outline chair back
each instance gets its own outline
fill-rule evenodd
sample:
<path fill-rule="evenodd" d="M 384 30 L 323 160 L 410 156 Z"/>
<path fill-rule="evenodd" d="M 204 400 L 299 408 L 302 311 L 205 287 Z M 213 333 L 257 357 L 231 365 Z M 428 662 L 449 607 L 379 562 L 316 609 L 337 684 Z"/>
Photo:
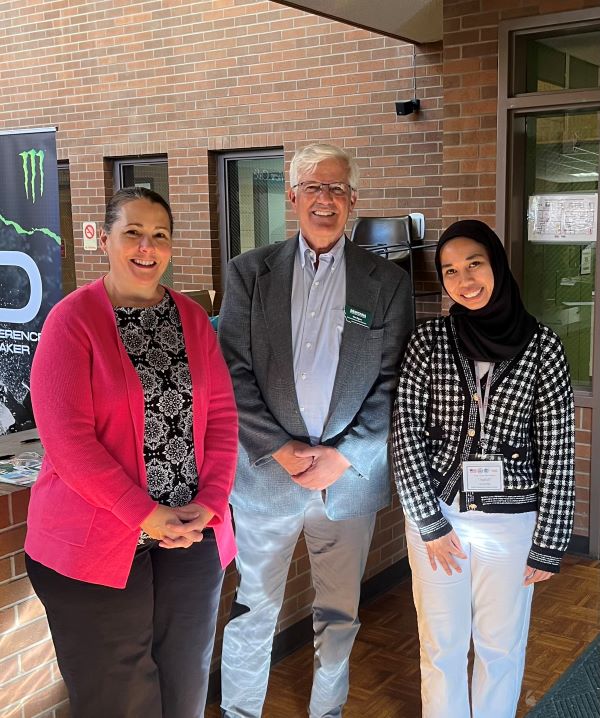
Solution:
<path fill-rule="evenodd" d="M 398 263 L 402 262 L 409 257 L 411 242 L 411 219 L 409 215 L 395 217 L 360 217 L 355 220 L 351 236 L 351 241 L 386 258 Z"/>

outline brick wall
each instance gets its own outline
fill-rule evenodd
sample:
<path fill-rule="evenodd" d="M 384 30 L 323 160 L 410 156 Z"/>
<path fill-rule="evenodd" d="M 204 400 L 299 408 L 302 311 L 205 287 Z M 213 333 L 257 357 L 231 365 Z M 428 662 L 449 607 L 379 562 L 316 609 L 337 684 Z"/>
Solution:
<path fill-rule="evenodd" d="M 441 149 L 441 49 L 439 45 L 416 51 L 417 88 L 423 100 L 420 117 L 396 118 L 394 100 L 413 95 L 413 46 L 267 2 L 217 0 L 189 3 L 176 0 L 151 0 L 133 4 L 109 0 L 77 5 L 61 0 L 47 0 L 43 3 L 0 3 L 4 15 L 0 62 L 4 99 L 0 111 L 0 127 L 12 128 L 56 125 L 59 157 L 70 161 L 77 280 L 83 284 L 106 270 L 102 255 L 82 250 L 81 222 L 87 219 L 102 221 L 105 202 L 104 158 L 164 154 L 168 155 L 170 192 L 177 225 L 175 248 L 175 287 L 210 288 L 219 280 L 216 226 L 212 223 L 208 152 L 226 149 L 284 147 L 287 162 L 297 147 L 317 139 L 339 143 L 357 153 L 364 177 L 357 211 L 378 214 L 425 210 L 432 238 L 439 228 Z"/>
<path fill-rule="evenodd" d="M 43 608 L 33 592 L 25 573 L 23 546 L 29 491 L 0 484 L 0 713 L 3 718 L 66 718 L 66 690 L 55 663 L 54 652 Z"/>

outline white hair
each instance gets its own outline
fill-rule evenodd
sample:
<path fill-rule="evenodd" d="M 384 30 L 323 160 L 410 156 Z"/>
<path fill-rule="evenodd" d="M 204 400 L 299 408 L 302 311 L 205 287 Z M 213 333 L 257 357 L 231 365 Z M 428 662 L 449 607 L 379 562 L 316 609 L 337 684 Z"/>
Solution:
<path fill-rule="evenodd" d="M 314 172 L 317 165 L 325 160 L 334 159 L 343 163 L 347 166 L 348 172 L 348 182 L 355 191 L 358 187 L 360 170 L 355 158 L 347 152 L 338 146 L 327 144 L 315 143 L 304 147 L 296 152 L 290 164 L 289 173 L 290 185 L 293 187 L 297 185 L 299 176 L 305 174 Z"/>

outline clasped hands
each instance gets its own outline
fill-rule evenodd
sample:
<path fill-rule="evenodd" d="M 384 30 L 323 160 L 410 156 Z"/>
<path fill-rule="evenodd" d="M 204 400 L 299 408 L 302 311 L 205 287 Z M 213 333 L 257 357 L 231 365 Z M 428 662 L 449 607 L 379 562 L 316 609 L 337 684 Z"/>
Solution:
<path fill-rule="evenodd" d="M 425 543 L 428 556 L 432 569 L 436 572 L 438 563 L 447 575 L 451 575 L 453 570 L 460 574 L 462 571 L 461 566 L 457 563 L 456 558 L 467 559 L 458 536 L 454 530 L 438 539 L 431 540 Z M 537 582 L 547 580 L 552 577 L 552 573 L 531 567 L 526 565 L 524 571 L 524 580 L 523 585 L 527 586 Z"/>
<path fill-rule="evenodd" d="M 173 507 L 158 505 L 142 523 L 141 527 L 150 537 L 160 541 L 159 545 L 163 548 L 188 548 L 195 543 L 200 542 L 203 537 L 202 532 L 208 523 L 214 516 L 214 512 L 198 504 L 191 503 L 181 507 Z"/>
<path fill-rule="evenodd" d="M 278 462 L 286 472 L 290 475 L 291 479 L 304 488 L 314 490 L 324 490 L 340 478 L 344 471 L 352 465 L 336 448 L 321 445 L 313 446 L 297 440 L 290 440 L 272 455 L 274 460 Z"/>

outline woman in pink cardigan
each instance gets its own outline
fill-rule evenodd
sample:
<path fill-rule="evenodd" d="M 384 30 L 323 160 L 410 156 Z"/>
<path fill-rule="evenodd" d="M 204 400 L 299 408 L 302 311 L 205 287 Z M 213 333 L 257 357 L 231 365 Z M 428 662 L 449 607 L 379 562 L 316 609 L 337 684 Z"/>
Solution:
<path fill-rule="evenodd" d="M 228 502 L 234 475 L 237 443 L 237 416 L 229 375 L 207 316 L 192 300 L 159 284 L 171 256 L 173 221 L 169 205 L 158 194 L 139 187 L 117 191 L 109 204 L 99 242 L 111 265 L 107 276 L 75 291 L 57 305 L 46 320 L 32 367 L 31 391 L 35 417 L 45 451 L 43 467 L 32 491 L 25 548 L 27 569 L 34 589 L 45 606 L 60 668 L 69 692 L 72 718 L 197 718 L 203 715 L 223 572 L 236 553 Z"/>

